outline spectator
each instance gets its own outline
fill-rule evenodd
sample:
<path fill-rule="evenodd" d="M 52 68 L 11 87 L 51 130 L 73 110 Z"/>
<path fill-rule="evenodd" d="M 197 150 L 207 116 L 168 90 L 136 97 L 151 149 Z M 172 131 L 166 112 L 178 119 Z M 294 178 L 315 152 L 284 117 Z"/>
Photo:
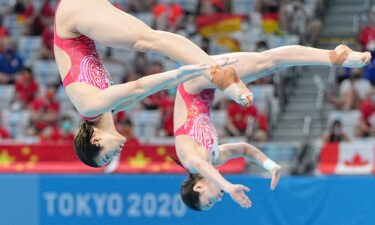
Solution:
<path fill-rule="evenodd" d="M 328 131 L 323 134 L 322 137 L 323 143 L 331 143 L 345 141 L 350 141 L 350 139 L 347 134 L 343 131 L 341 121 L 337 119 L 331 125 Z"/>
<path fill-rule="evenodd" d="M 280 12 L 282 19 L 282 26 L 284 30 L 291 34 L 296 34 L 300 36 L 304 36 L 305 32 L 307 17 L 306 12 L 304 6 L 302 2 L 298 0 L 292 0 L 290 1 L 284 1 L 284 3 L 281 8 Z"/>
<path fill-rule="evenodd" d="M 56 127 L 58 123 L 59 114 L 60 110 L 60 106 L 59 102 L 55 99 L 56 91 L 56 86 L 49 86 L 47 89 L 44 97 L 36 98 L 32 101 L 30 105 L 31 115 L 30 127 L 29 134 L 34 135 L 38 135 L 44 128 L 49 127 Z"/>
<path fill-rule="evenodd" d="M 160 107 L 162 117 L 161 122 L 161 127 L 159 131 L 159 136 L 169 136 L 167 137 L 173 136 L 174 132 L 173 121 L 174 101 L 174 100 L 173 96 L 169 95 L 167 91 L 163 91 L 161 94 Z"/>
<path fill-rule="evenodd" d="M 10 84 L 15 82 L 15 77 L 16 73 L 21 71 L 23 68 L 23 61 L 21 57 L 19 55 L 16 50 L 16 46 L 14 40 L 9 37 L 10 38 L 7 38 L 3 39 L 3 44 L 4 52 L 0 52 L 0 84 Z"/>
<path fill-rule="evenodd" d="M 341 82 L 340 86 L 339 97 L 334 96 L 329 93 L 326 93 L 326 98 L 329 103 L 333 104 L 336 109 L 343 110 L 350 110 L 359 109 L 359 107 L 362 102 L 370 92 L 372 88 L 371 83 L 367 80 L 363 78 L 363 68 L 355 68 L 351 70 L 348 78 Z"/>
<path fill-rule="evenodd" d="M 116 115 L 115 121 L 117 121 L 116 126 L 116 128 L 120 134 L 124 136 L 126 139 L 126 147 L 139 147 L 140 143 L 133 133 L 131 120 L 129 118 L 125 113 L 126 112 L 121 112 Z M 110 162 L 104 169 L 104 173 L 113 173 L 117 168 L 120 162 L 120 159 L 121 155 L 117 155 L 119 156 L 114 156 Z"/>
<path fill-rule="evenodd" d="M 11 134 L 10 133 L 2 124 L 2 116 L 0 113 L 0 140 L 5 139 L 9 139 L 11 138 Z M 0 112 L 1 114 L 1 110 Z"/>
<path fill-rule="evenodd" d="M 59 121 L 59 128 L 60 136 L 60 140 L 63 140 L 72 141 L 74 137 L 74 133 L 73 126 L 74 126 L 73 119 L 69 116 L 63 116 Z"/>
<path fill-rule="evenodd" d="M 50 2 L 52 1 L 48 0 L 42 0 L 42 2 L 25 0 L 24 3 L 24 9 L 22 13 L 26 20 L 25 21 L 25 35 L 40 36 L 47 25 L 48 26 L 52 24 L 53 24 L 54 16 L 54 10 Z"/>
<path fill-rule="evenodd" d="M 116 126 L 117 131 L 126 138 L 126 146 L 139 146 L 140 144 L 136 136 L 134 135 L 132 127 L 132 123 L 129 117 L 123 112 L 122 112 L 116 115 L 118 119 L 115 120 L 117 121 Z"/>
<path fill-rule="evenodd" d="M 158 92 L 146 98 L 141 102 L 144 108 L 148 110 L 154 110 L 159 108 L 161 100 L 164 94 L 163 92 Z M 152 63 L 149 69 L 148 74 L 154 74 L 161 73 L 164 71 L 164 67 L 162 63 L 157 61 Z"/>
<path fill-rule="evenodd" d="M 3 126 L 2 127 L 1 120 L 1 114 L 0 117 L 0 140 L 5 139 L 10 139 L 11 137 L 11 135 L 9 131 Z"/>
<path fill-rule="evenodd" d="M 322 23 L 324 12 L 323 14 L 324 4 L 324 0 L 309 0 L 310 4 L 309 6 L 305 4 L 305 8 L 307 12 L 307 19 L 308 17 L 307 23 L 306 34 L 304 38 L 306 42 L 306 44 L 315 47 L 318 43 L 319 36 L 322 28 Z M 308 10 L 311 9 L 313 10 Z"/>
<path fill-rule="evenodd" d="M 371 51 L 371 52 L 375 51 L 375 6 L 372 6 L 370 10 L 368 18 L 368 22 L 366 26 L 361 30 L 359 39 L 361 44 L 362 44 L 363 50 Z"/>
<path fill-rule="evenodd" d="M 375 136 L 375 113 L 374 115 L 375 109 L 375 90 L 372 90 L 368 97 L 366 99 L 361 105 L 360 109 L 361 113 L 361 116 L 359 126 L 357 132 L 357 136 L 362 137 L 364 137 Z"/>
<path fill-rule="evenodd" d="M 245 136 L 256 141 L 266 141 L 268 138 L 268 124 L 267 117 L 257 112 L 257 108 L 253 105 L 249 107 L 244 107 L 237 104 L 232 101 L 227 108 L 227 122 L 225 126 L 225 129 L 228 136 Z"/>
<path fill-rule="evenodd" d="M 54 29 L 53 24 L 49 24 L 51 25 L 45 27 L 42 33 L 41 39 L 41 43 L 39 55 L 39 58 L 43 60 L 53 60 L 54 58 L 54 52 L 53 48 L 54 42 Z"/>
<path fill-rule="evenodd" d="M 4 25 L 3 20 L 3 16 L 0 15 L 0 53 L 4 51 L 3 46 L 3 41 L 4 39 L 9 37 L 9 32 L 6 26 Z"/>
<path fill-rule="evenodd" d="M 34 80 L 33 73 L 31 69 L 32 68 L 25 67 L 22 71 L 20 75 L 16 80 L 15 87 L 15 92 L 14 103 L 12 104 L 17 104 L 20 106 L 16 108 L 26 108 L 31 101 L 33 101 L 36 96 L 37 91 L 38 93 L 39 86 L 36 80 Z"/>
<path fill-rule="evenodd" d="M 197 5 L 196 14 L 199 15 L 209 15 L 219 13 L 224 13 L 225 11 L 225 5 L 223 1 L 221 0 L 199 0 L 198 4 Z"/>
<path fill-rule="evenodd" d="M 173 3 L 173 2 L 169 0 L 165 0 L 154 6 L 153 10 L 153 14 L 155 21 L 155 28 L 158 30 L 163 30 L 171 32 L 176 32 L 181 26 L 181 22 L 183 18 L 184 14 L 182 6 L 178 3 Z"/>
<path fill-rule="evenodd" d="M 74 136 L 73 129 L 73 122 L 72 118 L 68 116 L 64 116 L 59 120 L 58 125 L 59 126 L 48 126 L 43 129 L 40 133 L 39 138 L 40 136 L 40 141 L 73 141 Z"/>
<path fill-rule="evenodd" d="M 11 136 L 8 130 L 4 127 L 0 125 L 0 140 L 3 139 L 10 139 L 11 137 Z"/>
<path fill-rule="evenodd" d="M 136 52 L 136 53 L 133 64 L 132 65 L 136 73 L 142 76 L 146 75 L 148 71 L 147 71 L 150 65 L 149 66 L 149 61 L 146 52 Z"/>
<path fill-rule="evenodd" d="M 322 25 L 320 20 L 315 17 L 315 11 L 308 11 L 308 9 L 301 0 L 293 0 L 289 2 L 284 1 L 284 3 L 281 7 L 280 14 L 281 20 L 280 18 L 282 28 L 286 31 L 291 34 L 295 34 L 300 36 L 302 44 L 307 44 L 312 46 L 316 45 Z"/>

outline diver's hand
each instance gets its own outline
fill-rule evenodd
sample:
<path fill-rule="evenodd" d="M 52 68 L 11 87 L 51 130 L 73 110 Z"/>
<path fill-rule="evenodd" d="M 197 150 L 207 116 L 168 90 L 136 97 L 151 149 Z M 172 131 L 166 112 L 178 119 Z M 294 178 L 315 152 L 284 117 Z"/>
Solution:
<path fill-rule="evenodd" d="M 276 186 L 277 186 L 281 176 L 281 167 L 278 165 L 273 168 L 272 167 L 271 174 L 272 176 L 270 188 L 272 189 L 270 190 L 275 190 Z"/>
<path fill-rule="evenodd" d="M 241 207 L 246 208 L 247 208 L 251 207 L 252 203 L 251 201 L 245 193 L 245 191 L 247 192 L 251 190 L 247 187 L 243 185 L 237 184 L 232 184 L 226 191 L 231 197 L 234 201 L 238 203 Z"/>

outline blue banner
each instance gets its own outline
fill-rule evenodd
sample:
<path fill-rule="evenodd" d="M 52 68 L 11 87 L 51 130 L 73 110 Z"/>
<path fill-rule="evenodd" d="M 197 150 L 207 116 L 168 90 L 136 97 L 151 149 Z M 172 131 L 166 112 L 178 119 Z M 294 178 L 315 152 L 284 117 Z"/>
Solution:
<path fill-rule="evenodd" d="M 9 225 L 108 225 L 132 224 L 141 225 L 172 225 L 208 224 L 223 225 L 231 224 L 240 225 L 244 224 L 281 225 L 308 225 L 337 224 L 344 225 L 375 224 L 375 219 L 373 215 L 375 208 L 375 176 L 365 176 L 351 177 L 347 176 L 319 177 L 283 177 L 276 191 L 269 191 L 270 179 L 241 175 L 227 176 L 231 182 L 245 184 L 251 188 L 249 195 L 253 203 L 253 207 L 249 209 L 243 209 L 234 203 L 228 195 L 219 203 L 209 211 L 197 212 L 189 210 L 182 202 L 179 195 L 179 186 L 185 177 L 178 175 L 48 175 L 1 175 L 0 180 L 0 189 L 2 196 L 0 200 L 0 224 Z"/>

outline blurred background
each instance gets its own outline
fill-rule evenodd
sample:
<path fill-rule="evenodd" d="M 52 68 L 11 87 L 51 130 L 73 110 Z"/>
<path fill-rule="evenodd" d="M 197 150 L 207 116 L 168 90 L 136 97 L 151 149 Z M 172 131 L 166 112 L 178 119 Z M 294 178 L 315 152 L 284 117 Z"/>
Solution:
<path fill-rule="evenodd" d="M 148 97 L 130 110 L 116 115 L 116 125 L 120 133 L 128 138 L 118 166 L 110 169 L 91 169 L 77 160 L 72 147 L 73 135 L 81 120 L 63 88 L 54 58 L 53 47 L 53 33 L 54 11 L 58 0 L 0 0 L 0 193 L 0 225 L 69 224 L 201 224 L 205 223 L 228 224 L 375 224 L 373 214 L 375 207 L 375 88 L 374 58 L 366 68 L 293 67 L 248 84 L 254 95 L 254 106 L 245 109 L 217 92 L 212 117 L 218 131 L 220 143 L 244 141 L 255 145 L 283 167 L 281 183 L 275 192 L 269 191 L 269 175 L 259 166 L 241 159 L 232 161 L 219 169 L 231 181 L 248 185 L 252 190 L 250 197 L 253 201 L 253 209 L 245 210 L 237 206 L 227 197 L 209 212 L 197 213 L 186 209 L 179 196 L 179 185 L 184 178 L 183 171 L 167 154 L 174 149 L 173 130 L 173 105 L 175 90 L 163 91 Z M 375 51 L 375 0 L 112 0 L 115 6 L 135 16 L 153 28 L 177 33 L 188 38 L 211 55 L 241 51 L 257 52 L 280 46 L 295 44 L 333 50 L 338 44 L 345 44 L 357 51 Z M 135 52 L 109 48 L 98 44 L 97 48 L 115 83 L 128 82 L 147 75 L 177 68 L 180 64 L 159 54 Z"/>

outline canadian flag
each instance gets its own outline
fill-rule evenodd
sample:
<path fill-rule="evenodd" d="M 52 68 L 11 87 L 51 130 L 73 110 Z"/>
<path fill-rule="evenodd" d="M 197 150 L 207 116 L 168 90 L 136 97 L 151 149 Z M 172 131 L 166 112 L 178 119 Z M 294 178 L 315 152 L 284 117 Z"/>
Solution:
<path fill-rule="evenodd" d="M 319 167 L 320 172 L 324 174 L 368 174 L 375 173 L 375 142 L 350 142 L 346 143 L 344 142 L 340 143 L 329 144 L 325 145 L 321 150 L 320 158 Z"/>

